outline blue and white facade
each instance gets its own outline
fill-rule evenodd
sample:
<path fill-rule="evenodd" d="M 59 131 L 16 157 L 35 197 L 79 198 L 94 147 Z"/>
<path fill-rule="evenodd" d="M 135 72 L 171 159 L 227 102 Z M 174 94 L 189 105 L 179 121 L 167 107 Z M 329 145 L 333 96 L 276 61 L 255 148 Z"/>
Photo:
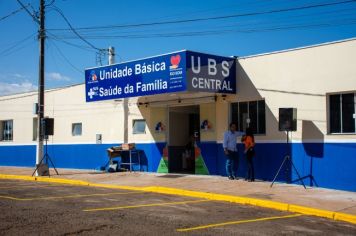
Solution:
<path fill-rule="evenodd" d="M 351 191 L 356 191 L 356 39 L 342 41 L 240 58 L 220 57 L 188 51 L 183 51 L 105 67 L 87 69 L 85 73 L 85 84 L 45 91 L 45 116 L 55 118 L 54 135 L 48 139 L 48 151 L 57 168 L 71 168 L 94 169 L 104 165 L 108 161 L 106 149 L 124 143 L 135 143 L 137 148 L 141 150 L 141 170 L 152 172 L 162 171 L 162 159 L 168 160 L 168 172 L 177 172 L 173 166 L 182 168 L 179 152 L 193 131 L 198 132 L 196 156 L 201 158 L 205 171 L 194 171 L 198 174 L 225 175 L 225 158 L 222 147 L 223 133 L 231 121 L 237 122 L 240 131 L 249 126 L 254 127 L 256 142 L 255 170 L 257 179 L 272 180 L 288 150 L 286 143 L 286 132 L 278 131 L 278 112 L 281 107 L 297 107 L 297 131 L 289 134 L 292 160 L 307 185 Z M 37 92 L 32 92 L 0 97 L 0 166 L 34 166 L 36 153 L 36 117 L 33 113 L 33 105 L 37 100 Z M 278 180 L 283 181 L 287 179 L 296 180 L 298 176 L 289 168 L 284 168 Z M 239 143 L 240 155 L 238 174 L 244 178 L 246 171 L 246 163 Z M 199 59 L 201 68 L 198 72 Z"/>

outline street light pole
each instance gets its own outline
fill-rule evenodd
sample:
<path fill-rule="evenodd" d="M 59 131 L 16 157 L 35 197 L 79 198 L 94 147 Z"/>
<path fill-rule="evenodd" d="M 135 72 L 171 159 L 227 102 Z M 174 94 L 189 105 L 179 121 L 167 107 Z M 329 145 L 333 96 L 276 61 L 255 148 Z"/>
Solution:
<path fill-rule="evenodd" d="M 38 118 L 37 120 L 38 124 L 37 133 L 38 141 L 36 153 L 36 166 L 39 164 L 43 156 L 43 125 L 42 120 L 44 116 L 44 99 L 45 81 L 44 77 L 45 43 L 45 39 L 46 35 L 45 30 L 45 0 L 40 0 L 40 16 L 38 36 L 39 42 L 40 53 L 39 54 L 39 67 L 38 90 Z M 38 171 L 36 171 L 36 176 L 38 176 Z"/>

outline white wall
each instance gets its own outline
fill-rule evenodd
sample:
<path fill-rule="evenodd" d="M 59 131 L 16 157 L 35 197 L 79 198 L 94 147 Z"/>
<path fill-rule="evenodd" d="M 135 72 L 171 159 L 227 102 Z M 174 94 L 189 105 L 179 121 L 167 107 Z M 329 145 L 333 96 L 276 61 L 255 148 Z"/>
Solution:
<path fill-rule="evenodd" d="M 88 103 L 85 102 L 85 96 L 84 84 L 55 90 L 46 91 L 45 98 L 45 116 L 47 116 L 55 118 L 54 125 L 54 136 L 50 136 L 49 143 L 95 143 L 95 134 L 99 133 L 103 135 L 103 142 L 121 142 L 124 134 L 120 133 L 123 122 L 121 115 L 123 110 L 121 105 L 113 101 L 108 102 Z M 6 96 L 0 97 L 0 120 L 13 119 L 14 133 L 12 142 L 0 142 L 0 144 L 12 144 L 35 143 L 33 140 L 33 118 L 37 116 L 33 114 L 33 104 L 37 102 L 37 93 L 27 93 L 20 95 Z M 72 136 L 72 123 L 82 123 L 82 136 Z"/>
<path fill-rule="evenodd" d="M 327 133 L 327 94 L 337 92 L 356 91 L 356 40 L 342 42 L 282 52 L 256 56 L 239 59 L 237 69 L 237 95 L 228 95 L 225 102 L 220 95 L 216 102 L 211 101 L 200 106 L 200 119 L 210 119 L 214 128 L 210 131 L 202 134 L 202 141 L 221 140 L 223 132 L 228 128 L 230 102 L 266 99 L 266 135 L 261 135 L 256 138 L 260 141 L 276 141 L 285 139 L 285 134 L 278 131 L 278 107 L 296 107 L 298 111 L 298 131 L 293 133 L 293 139 L 298 140 L 315 137 L 326 140 L 356 140 L 356 135 L 331 135 Z M 95 143 L 95 134 L 102 134 L 104 143 L 122 143 L 124 137 L 123 128 L 125 119 L 122 101 L 110 101 L 85 103 L 85 86 L 83 84 L 69 87 L 47 91 L 45 97 L 45 116 L 55 117 L 54 136 L 50 138 L 50 143 Z M 14 140 L 10 142 L 0 142 L 0 145 L 32 143 L 33 131 L 33 105 L 37 100 L 37 92 L 0 97 L 0 120 L 14 119 Z M 168 107 L 136 106 L 137 98 L 129 98 L 128 126 L 129 142 L 166 142 L 166 132 L 155 133 L 154 129 L 157 122 L 161 121 L 168 129 L 167 111 Z M 132 119 L 146 119 L 147 127 L 145 134 L 132 134 Z M 71 131 L 72 123 L 82 122 L 83 132 L 81 136 L 72 136 Z M 162 103 L 166 100 L 168 96 L 161 96 Z M 186 94 L 186 96 L 195 96 L 195 94 Z M 194 104 L 198 104 L 199 100 L 194 100 Z M 154 100 L 161 97 L 154 95 Z"/>
<path fill-rule="evenodd" d="M 260 139 L 277 140 L 281 138 L 282 132 L 277 132 L 278 108 L 283 107 L 296 107 L 298 116 L 298 131 L 293 134 L 293 139 L 297 140 L 301 140 L 304 133 L 309 131 L 302 129 L 304 121 L 309 121 L 325 136 L 325 140 L 336 140 L 351 139 L 356 140 L 356 135 L 329 135 L 327 124 L 327 94 L 337 92 L 356 91 L 356 40 L 349 41 L 312 47 L 296 50 L 239 59 L 238 80 L 238 94 L 236 98 L 230 99 L 237 101 L 252 100 L 264 98 L 266 102 L 267 135 L 258 138 Z M 310 135 L 305 135 L 313 139 L 312 132 Z"/>

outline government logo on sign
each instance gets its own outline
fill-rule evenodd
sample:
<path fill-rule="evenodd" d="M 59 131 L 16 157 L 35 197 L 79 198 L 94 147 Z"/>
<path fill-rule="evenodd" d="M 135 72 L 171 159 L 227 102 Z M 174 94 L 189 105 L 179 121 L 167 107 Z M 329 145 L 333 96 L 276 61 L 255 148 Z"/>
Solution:
<path fill-rule="evenodd" d="M 98 94 L 97 90 L 98 92 L 98 87 L 93 87 L 95 88 L 89 88 L 91 89 L 87 92 L 89 93 L 87 93 L 91 100 L 92 99 L 93 99 L 94 96 L 98 95 Z"/>
<path fill-rule="evenodd" d="M 88 80 L 88 84 L 95 83 L 99 82 L 98 81 L 98 78 L 94 70 L 92 72 L 91 70 Z"/>

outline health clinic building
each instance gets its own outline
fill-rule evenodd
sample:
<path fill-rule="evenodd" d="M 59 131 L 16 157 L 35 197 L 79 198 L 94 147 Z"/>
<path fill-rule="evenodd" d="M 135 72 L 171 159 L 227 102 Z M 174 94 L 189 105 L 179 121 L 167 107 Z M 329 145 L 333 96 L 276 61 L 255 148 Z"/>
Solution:
<path fill-rule="evenodd" d="M 237 122 L 240 132 L 250 126 L 255 133 L 256 143 L 255 171 L 257 179 L 272 180 L 287 153 L 286 132 L 279 131 L 279 108 L 293 107 L 297 109 L 297 131 L 289 133 L 291 142 L 290 146 L 292 160 L 304 181 L 308 185 L 352 191 L 356 191 L 356 46 L 356 38 L 346 40 L 240 58 L 216 56 L 188 51 L 182 51 L 139 60 L 85 70 L 85 84 L 47 90 L 45 96 L 45 116 L 54 118 L 54 135 L 48 138 L 48 153 L 57 167 L 68 168 L 95 169 L 108 162 L 107 149 L 125 143 L 135 143 L 140 152 L 140 164 L 133 165 L 134 170 L 153 172 L 225 175 L 225 158 L 222 146 L 223 135 L 231 121 Z M 37 100 L 37 91 L 0 97 L 0 166 L 35 166 L 37 117 L 32 110 Z M 290 166 L 284 166 L 282 173 L 278 177 L 279 181 L 299 179 Z M 246 164 L 241 143 L 238 175 L 244 177 L 246 173 Z M 196 143 L 193 150 L 186 145 L 193 139 Z"/>

